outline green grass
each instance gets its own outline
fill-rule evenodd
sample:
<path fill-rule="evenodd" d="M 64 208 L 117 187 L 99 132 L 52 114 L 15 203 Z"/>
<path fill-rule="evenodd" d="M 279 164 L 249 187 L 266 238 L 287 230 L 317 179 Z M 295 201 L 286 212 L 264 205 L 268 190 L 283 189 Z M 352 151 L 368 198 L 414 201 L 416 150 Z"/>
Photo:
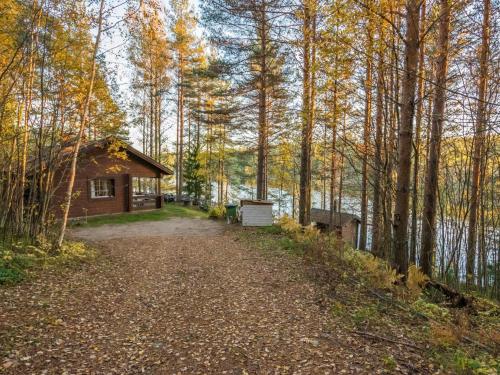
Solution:
<path fill-rule="evenodd" d="M 78 265 L 91 260 L 95 258 L 96 252 L 81 242 L 65 241 L 62 247 L 59 251 L 54 251 L 51 244 L 46 241 L 40 241 L 35 245 L 25 242 L 20 241 L 7 244 L 0 241 L 0 284 L 12 285 L 23 281 L 36 271 L 45 268 L 65 268 Z"/>
<path fill-rule="evenodd" d="M 184 206 L 172 203 L 167 203 L 162 209 L 140 212 L 125 213 L 112 215 L 106 215 L 87 218 L 87 222 L 78 221 L 72 224 L 73 227 L 81 226 L 86 227 L 95 227 L 107 224 L 123 224 L 144 221 L 158 221 L 165 220 L 176 217 L 185 218 L 206 218 L 208 217 L 207 213 L 197 208 Z"/>

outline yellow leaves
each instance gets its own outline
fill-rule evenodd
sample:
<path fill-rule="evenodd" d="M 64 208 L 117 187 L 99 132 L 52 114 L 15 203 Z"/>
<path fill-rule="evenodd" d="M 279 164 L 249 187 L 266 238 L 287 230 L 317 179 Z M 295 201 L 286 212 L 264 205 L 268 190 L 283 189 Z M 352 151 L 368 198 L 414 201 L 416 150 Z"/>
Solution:
<path fill-rule="evenodd" d="M 208 217 L 211 218 L 216 219 L 220 219 L 224 217 L 226 213 L 226 210 L 224 206 L 223 205 L 219 205 L 217 206 L 211 207 L 208 212 Z"/>
<path fill-rule="evenodd" d="M 389 289 L 393 287 L 396 282 L 400 280 L 402 276 L 385 261 L 372 255 L 371 253 L 362 252 L 351 249 L 348 249 L 344 255 L 344 259 L 352 266 L 354 271 L 369 281 L 370 285 L 382 289 Z"/>
<path fill-rule="evenodd" d="M 422 289 L 425 285 L 425 283 L 429 280 L 428 276 L 423 273 L 417 266 L 411 264 L 408 271 L 407 286 L 411 296 L 417 297 L 421 293 Z"/>
<path fill-rule="evenodd" d="M 320 231 L 312 224 L 309 225 L 303 228 L 303 231 L 297 231 L 295 235 L 296 239 L 300 242 L 310 242 L 314 241 L 318 239 L 320 235 Z"/>
<path fill-rule="evenodd" d="M 295 219 L 287 215 L 283 215 L 278 221 L 278 225 L 286 232 L 291 233 L 299 233 L 302 227 Z"/>

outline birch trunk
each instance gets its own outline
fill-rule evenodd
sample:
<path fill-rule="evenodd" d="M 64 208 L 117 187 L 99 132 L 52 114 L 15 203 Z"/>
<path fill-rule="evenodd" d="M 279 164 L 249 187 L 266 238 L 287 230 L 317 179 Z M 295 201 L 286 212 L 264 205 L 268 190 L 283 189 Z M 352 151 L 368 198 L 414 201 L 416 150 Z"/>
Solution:
<path fill-rule="evenodd" d="M 67 189 L 63 206 L 64 211 L 59 236 L 56 247 L 61 248 L 64 239 L 72 197 L 74 184 L 76 175 L 77 163 L 83 136 L 86 126 L 88 120 L 90 103 L 93 90 L 97 67 L 97 57 L 101 36 L 103 15 L 105 0 L 101 0 L 100 4 L 98 20 L 98 28 L 94 47 L 90 80 L 83 108 L 79 130 L 73 152 L 71 161 L 71 165 Z"/>

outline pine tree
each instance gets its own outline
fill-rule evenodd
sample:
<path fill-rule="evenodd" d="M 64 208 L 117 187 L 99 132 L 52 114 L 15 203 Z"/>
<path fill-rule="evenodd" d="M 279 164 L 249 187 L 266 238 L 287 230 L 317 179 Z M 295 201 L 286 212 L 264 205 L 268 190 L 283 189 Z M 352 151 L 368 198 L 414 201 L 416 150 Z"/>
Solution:
<path fill-rule="evenodd" d="M 199 146 L 195 146 L 188 154 L 185 165 L 184 170 L 185 189 L 187 194 L 192 198 L 198 201 L 202 195 L 203 189 L 203 177 L 201 174 L 201 164 L 200 159 Z"/>

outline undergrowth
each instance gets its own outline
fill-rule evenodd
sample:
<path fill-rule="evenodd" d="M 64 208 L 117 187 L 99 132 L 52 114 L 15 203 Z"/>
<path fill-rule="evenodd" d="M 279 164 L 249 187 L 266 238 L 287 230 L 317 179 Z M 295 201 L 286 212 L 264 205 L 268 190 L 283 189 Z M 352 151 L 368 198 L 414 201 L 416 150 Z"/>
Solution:
<path fill-rule="evenodd" d="M 354 331 L 373 332 L 383 338 L 392 335 L 397 342 L 402 337 L 413 342 L 438 368 L 447 373 L 462 374 L 500 374 L 500 364 L 497 358 L 500 346 L 500 308 L 496 303 L 485 299 L 475 298 L 474 308 L 470 310 L 451 308 L 444 297 L 424 288 L 428 279 L 417 267 L 411 266 L 405 282 L 386 261 L 380 259 L 367 252 L 354 250 L 333 236 L 321 235 L 317 229 L 311 226 L 303 228 L 290 217 L 282 217 L 276 226 L 261 229 L 256 232 L 243 232 L 245 237 L 257 247 L 272 254 L 288 254 L 302 257 L 307 266 L 305 272 L 323 287 L 330 300 L 329 308 L 334 319 L 340 320 Z M 395 359 L 389 355 L 383 361 L 388 369 L 393 368 Z"/>
<path fill-rule="evenodd" d="M 213 206 L 209 208 L 208 213 L 208 217 L 214 219 L 223 219 L 226 213 L 226 208 L 222 205 L 216 205 L 218 206 Z"/>
<path fill-rule="evenodd" d="M 0 243 L 0 284 L 5 284 L 10 285 L 18 283 L 28 278 L 36 271 L 44 268 L 53 267 L 63 267 L 76 265 L 94 258 L 96 254 L 94 250 L 89 248 L 84 244 L 80 242 L 66 241 L 60 249 L 55 251 L 50 243 L 42 239 L 37 239 L 36 244 L 32 244 L 22 241 L 11 243 Z"/>

